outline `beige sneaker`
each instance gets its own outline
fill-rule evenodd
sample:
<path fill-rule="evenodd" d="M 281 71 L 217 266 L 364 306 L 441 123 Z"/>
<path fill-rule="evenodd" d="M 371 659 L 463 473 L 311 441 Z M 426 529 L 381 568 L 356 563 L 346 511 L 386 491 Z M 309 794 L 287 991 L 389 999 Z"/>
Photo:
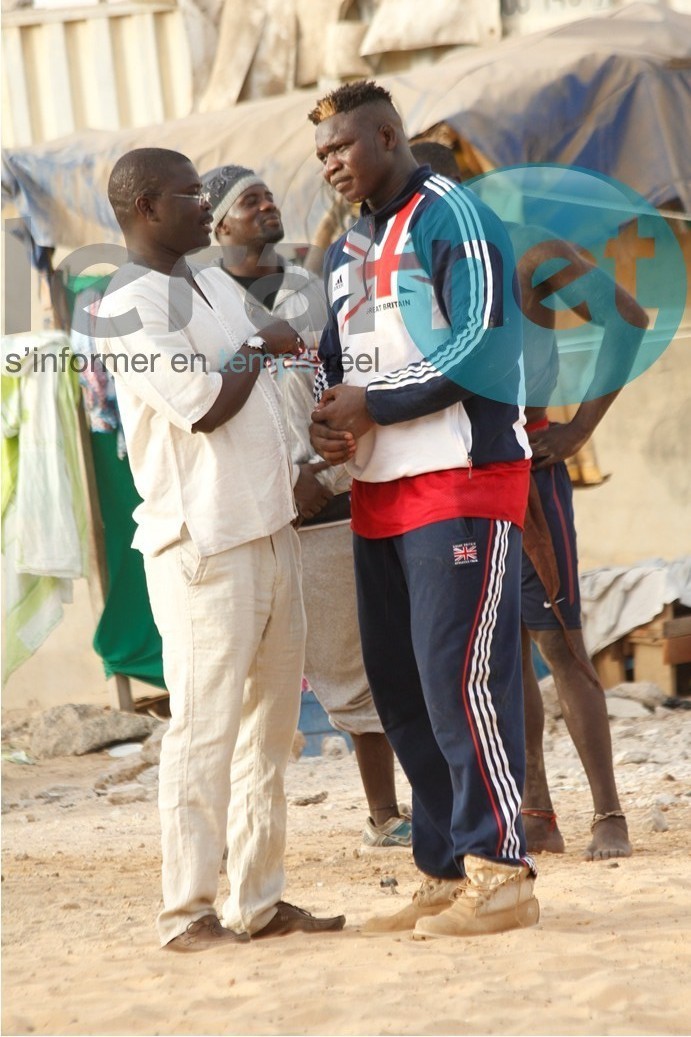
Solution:
<path fill-rule="evenodd" d="M 419 919 L 439 914 L 449 908 L 453 901 L 454 892 L 462 881 L 459 875 L 458 879 L 447 880 L 427 877 L 422 881 L 420 887 L 414 894 L 411 903 L 393 915 L 373 917 L 363 925 L 363 932 L 394 932 L 414 929 Z"/>
<path fill-rule="evenodd" d="M 467 878 L 458 885 L 453 897 L 453 904 L 435 917 L 421 917 L 414 927 L 413 939 L 422 939 L 442 937 L 457 937 L 501 932 L 535 925 L 539 919 L 539 903 L 533 894 L 534 878 L 527 867 L 502 864 L 466 854 L 464 861 Z"/>

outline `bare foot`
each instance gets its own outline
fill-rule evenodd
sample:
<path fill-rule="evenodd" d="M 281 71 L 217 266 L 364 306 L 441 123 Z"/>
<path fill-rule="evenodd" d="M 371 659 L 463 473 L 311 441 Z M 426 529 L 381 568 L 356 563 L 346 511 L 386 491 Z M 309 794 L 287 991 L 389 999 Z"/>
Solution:
<path fill-rule="evenodd" d="M 538 853 L 545 852 L 557 854 L 565 853 L 565 846 L 563 837 L 557 825 L 556 814 L 549 811 L 527 811 L 523 810 L 522 817 L 526 838 L 527 848 L 530 853 Z"/>
<path fill-rule="evenodd" d="M 628 838 L 628 831 L 625 817 L 607 817 L 592 826 L 592 839 L 584 853 L 584 859 L 592 861 L 605 860 L 613 858 L 630 857 L 633 851 Z"/>

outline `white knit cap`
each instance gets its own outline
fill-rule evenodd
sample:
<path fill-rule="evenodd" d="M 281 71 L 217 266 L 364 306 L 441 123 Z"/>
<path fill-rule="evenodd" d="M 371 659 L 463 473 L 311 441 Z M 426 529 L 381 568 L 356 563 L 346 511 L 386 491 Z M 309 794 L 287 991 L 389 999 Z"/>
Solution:
<path fill-rule="evenodd" d="M 214 232 L 226 214 L 240 195 L 250 187 L 265 183 L 253 170 L 237 165 L 226 165 L 212 170 L 202 176 L 202 182 L 204 190 L 208 191 L 212 210 L 212 228 Z"/>

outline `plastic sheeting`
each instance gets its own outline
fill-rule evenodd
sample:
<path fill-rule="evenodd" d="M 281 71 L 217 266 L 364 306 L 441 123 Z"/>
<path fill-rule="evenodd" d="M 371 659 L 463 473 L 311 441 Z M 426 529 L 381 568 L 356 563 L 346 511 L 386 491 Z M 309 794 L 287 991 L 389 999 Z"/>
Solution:
<path fill-rule="evenodd" d="M 446 0 L 425 0 L 423 15 L 419 0 L 380 0 L 361 48 L 362 56 L 382 55 L 392 51 L 411 51 L 428 47 L 449 46 L 464 44 L 484 44 L 501 38 L 501 14 L 499 0 L 456 0 L 455 4 Z"/>
<path fill-rule="evenodd" d="M 631 567 L 606 567 L 580 573 L 580 584 L 584 640 L 591 655 L 614 643 L 638 627 L 646 624 L 662 612 L 665 605 L 676 601 L 687 607 L 691 607 L 691 555 L 684 555 L 670 562 L 657 558 L 644 560 Z"/>
<path fill-rule="evenodd" d="M 684 131 L 691 108 L 691 17 L 652 4 L 635 4 L 597 18 L 586 19 L 524 37 L 505 40 L 495 46 L 454 53 L 433 65 L 378 79 L 391 90 L 411 136 L 445 121 L 498 166 L 535 162 L 568 164 L 593 169 L 625 182 L 658 207 L 678 197 L 686 211 L 691 210 L 691 134 Z M 106 195 L 107 177 L 117 157 L 138 145 L 168 147 L 187 153 L 201 173 L 220 164 L 237 162 L 254 167 L 268 180 L 282 208 L 287 242 L 308 242 L 331 200 L 313 153 L 313 129 L 306 116 L 320 92 L 309 89 L 151 127 L 110 133 L 89 131 L 38 147 L 9 151 L 3 155 L 3 196 L 12 199 L 38 245 L 70 247 L 121 240 Z"/>

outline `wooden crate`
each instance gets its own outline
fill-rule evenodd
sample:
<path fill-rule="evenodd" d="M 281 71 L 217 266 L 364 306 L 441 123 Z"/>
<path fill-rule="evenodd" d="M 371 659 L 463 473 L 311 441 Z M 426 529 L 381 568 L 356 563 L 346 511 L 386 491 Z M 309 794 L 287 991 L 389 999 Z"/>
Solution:
<path fill-rule="evenodd" d="M 635 681 L 645 681 L 655 683 L 664 691 L 667 696 L 674 696 L 676 692 L 676 678 L 675 667 L 664 662 L 664 639 L 647 641 L 640 640 L 632 642 L 633 656 L 633 677 Z"/>
<path fill-rule="evenodd" d="M 687 693 L 688 678 L 686 674 L 691 640 L 691 610 L 675 602 L 667 605 L 648 623 L 630 632 L 624 642 L 624 651 L 630 653 L 633 659 L 633 679 L 637 681 L 650 681 L 659 685 L 668 697 Z"/>
<path fill-rule="evenodd" d="M 669 622 L 675 615 L 673 604 L 668 604 L 663 607 L 662 611 L 646 624 L 635 629 L 629 632 L 627 636 L 627 640 L 634 643 L 641 642 L 649 644 L 660 641 L 664 638 L 664 629 L 665 623 Z"/>
<path fill-rule="evenodd" d="M 619 640 L 601 650 L 593 655 L 592 661 L 603 688 L 607 690 L 625 681 L 627 677 L 626 672 L 626 664 L 623 640 Z"/>
<path fill-rule="evenodd" d="M 691 615 L 686 615 L 666 621 L 663 627 L 664 639 L 664 661 L 672 666 L 691 662 Z"/>
<path fill-rule="evenodd" d="M 605 690 L 631 679 L 635 681 L 647 681 L 657 684 L 668 697 L 691 694 L 691 609 L 672 602 L 648 623 L 631 631 L 627 636 L 601 650 L 592 657 L 594 667 Z"/>

